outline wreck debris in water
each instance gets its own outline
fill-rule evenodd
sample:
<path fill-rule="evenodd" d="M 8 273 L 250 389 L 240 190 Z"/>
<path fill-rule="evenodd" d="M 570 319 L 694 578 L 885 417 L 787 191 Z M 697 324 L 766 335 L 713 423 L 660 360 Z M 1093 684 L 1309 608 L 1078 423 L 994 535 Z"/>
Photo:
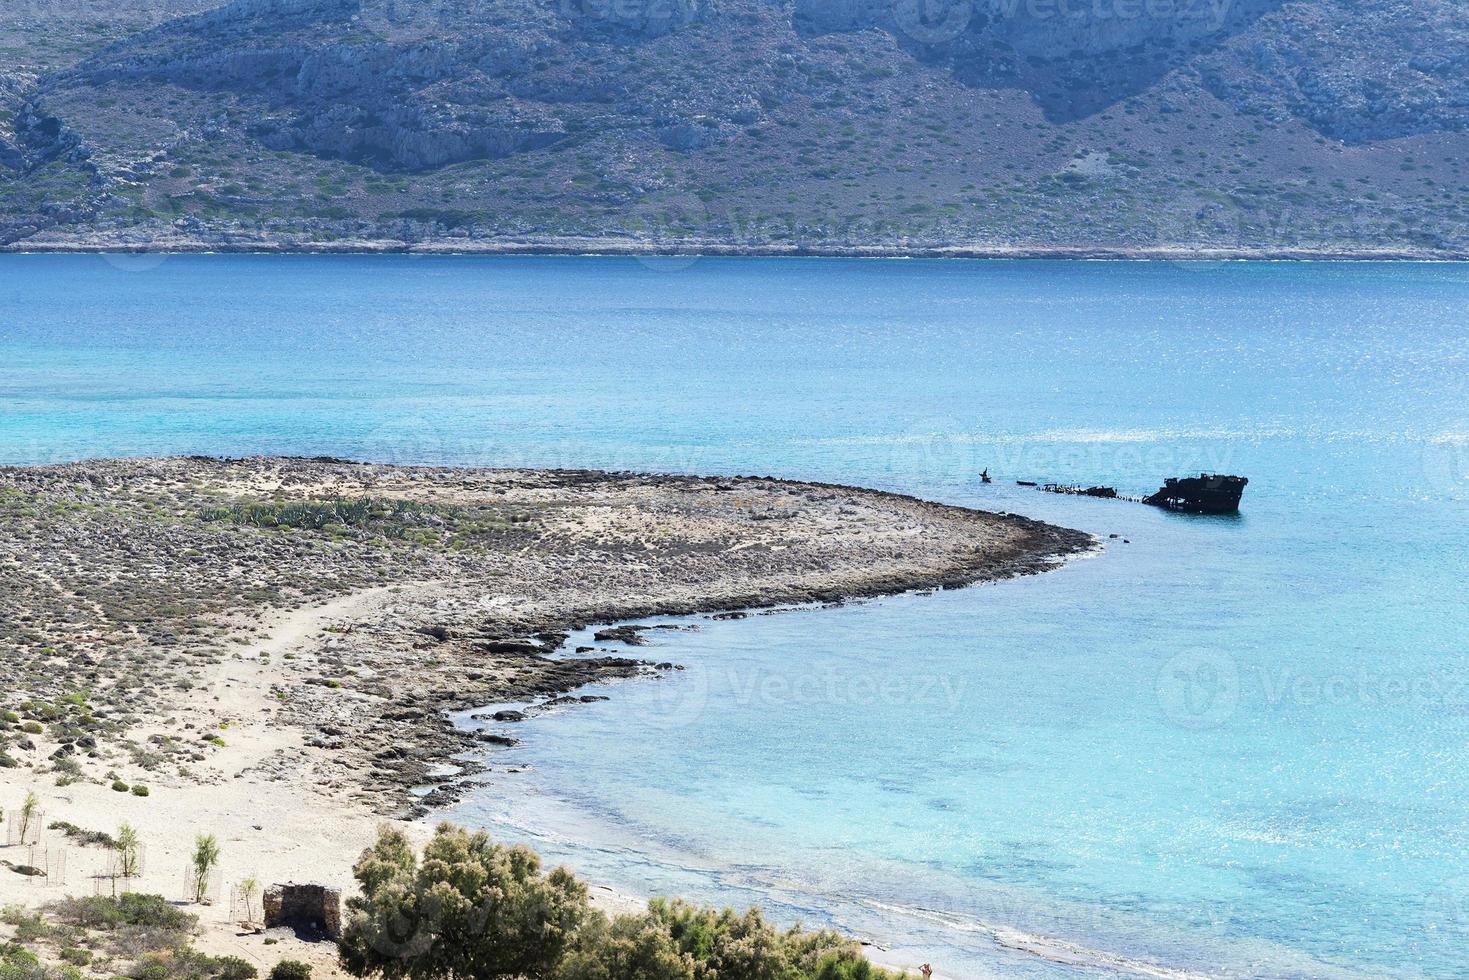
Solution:
<path fill-rule="evenodd" d="M 1115 488 L 1102 486 L 1083 487 L 1054 484 L 1045 484 L 1040 489 L 1044 492 L 1111 499 L 1120 497 Z"/>
<path fill-rule="evenodd" d="M 1179 512 L 1206 514 L 1225 514 L 1238 512 L 1243 490 L 1249 481 L 1245 477 L 1204 473 L 1197 477 L 1167 478 L 1161 489 L 1146 497 L 1123 496 L 1114 487 L 1065 485 L 1050 483 L 1037 487 L 1044 492 L 1137 502 Z M 1015 481 L 1022 486 L 1037 486 L 1033 481 Z"/>
<path fill-rule="evenodd" d="M 1238 512 L 1243 491 L 1249 480 L 1245 477 L 1203 473 L 1199 477 L 1167 478 L 1163 487 L 1142 501 L 1147 504 L 1177 511 L 1208 514 L 1225 514 Z"/>

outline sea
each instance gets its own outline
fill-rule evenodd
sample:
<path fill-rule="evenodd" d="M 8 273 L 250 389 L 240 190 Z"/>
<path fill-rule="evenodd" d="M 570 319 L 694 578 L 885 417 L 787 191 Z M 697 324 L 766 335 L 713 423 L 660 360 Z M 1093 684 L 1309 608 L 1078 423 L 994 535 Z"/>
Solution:
<path fill-rule="evenodd" d="M 484 784 L 449 813 L 621 892 L 763 908 L 778 923 L 838 928 L 867 940 L 880 960 L 932 963 L 943 977 L 1469 977 L 1469 267 L 1454 264 L 1103 262 L 726 258 L 0 255 L 0 464 L 143 455 L 327 455 L 388 462 L 766 475 L 868 486 L 1047 520 L 1096 534 L 1098 552 L 1042 575 L 958 590 L 722 619 L 688 617 L 638 653 L 685 668 L 592 691 L 609 700 L 543 713 L 512 727 L 521 744 L 490 754 Z M 1016 481 L 1112 486 L 1129 496 L 1204 470 L 1249 477 L 1239 515 L 1189 517 L 1128 502 L 1046 494 Z"/>

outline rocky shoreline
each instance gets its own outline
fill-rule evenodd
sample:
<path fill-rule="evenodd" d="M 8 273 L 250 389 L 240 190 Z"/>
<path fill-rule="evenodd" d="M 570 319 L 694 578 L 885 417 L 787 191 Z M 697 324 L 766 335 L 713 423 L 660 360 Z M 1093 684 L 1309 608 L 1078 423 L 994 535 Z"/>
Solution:
<path fill-rule="evenodd" d="M 1209 262 L 1277 261 L 1282 262 L 1469 262 L 1469 251 L 1451 248 L 1367 247 L 1361 248 L 1271 247 L 1264 248 L 1157 246 L 1041 246 L 986 243 L 958 244 L 847 245 L 823 243 L 801 244 L 754 244 L 701 240 L 653 242 L 594 238 L 501 239 L 487 240 L 452 238 L 415 241 L 342 238 L 330 241 L 220 237 L 216 239 L 178 237 L 133 239 L 127 236 L 90 235 L 73 237 L 29 238 L 0 243 L 0 254 L 62 254 L 160 257 L 164 256 L 214 254 L 314 255 L 550 256 L 663 258 L 714 257 L 1126 261 Z"/>
<path fill-rule="evenodd" d="M 496 703 L 562 704 L 592 681 L 670 675 L 674 666 L 631 656 L 643 643 L 640 629 L 611 625 L 573 659 L 556 656 L 570 632 L 590 625 L 848 600 L 1034 574 L 1097 546 L 1091 536 L 1010 514 L 992 514 L 869 490 L 755 477 L 713 478 L 616 473 L 401 467 L 330 460 L 171 458 L 0 469 L 0 623 L 0 679 L 12 717 L 0 731 L 0 754 L 18 769 L 66 770 L 71 778 L 188 786 L 236 780 L 295 786 L 387 816 L 416 817 L 457 798 L 477 772 L 456 758 L 513 736 L 458 730 L 450 715 Z M 231 764 L 230 743 L 237 732 L 257 732 L 272 748 Z M 426 797 L 413 790 L 438 782 Z"/>

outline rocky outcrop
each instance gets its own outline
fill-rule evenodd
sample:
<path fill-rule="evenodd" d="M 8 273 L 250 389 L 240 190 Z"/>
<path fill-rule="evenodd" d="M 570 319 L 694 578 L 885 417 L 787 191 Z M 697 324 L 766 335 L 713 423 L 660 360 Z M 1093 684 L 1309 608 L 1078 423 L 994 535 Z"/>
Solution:
<path fill-rule="evenodd" d="M 708 0 L 559 0 L 558 10 L 580 29 L 626 35 L 639 40 L 659 37 L 685 27 L 709 14 Z"/>
<path fill-rule="evenodd" d="M 1248 26 L 1262 15 L 1280 7 L 1284 0 L 1171 0 L 1155 3 L 1109 0 L 1027 2 L 1023 0 L 796 0 L 795 17 L 798 27 L 814 34 L 877 28 L 888 31 L 917 58 L 950 66 L 957 78 L 970 85 L 1022 87 L 1030 91 L 1053 118 L 1062 119 L 1081 117 L 1140 91 L 1192 58 L 1201 44 L 1214 43 Z"/>
<path fill-rule="evenodd" d="M 33 168 L 60 159 L 74 164 L 83 164 L 91 154 L 81 137 L 60 118 L 46 112 L 33 103 L 27 103 L 20 110 L 16 118 L 16 149 L 21 154 L 24 167 Z"/>
<path fill-rule="evenodd" d="M 1150 86 L 1174 69 L 1195 67 L 1211 93 L 1245 111 L 1278 121 L 1299 118 L 1324 134 L 1353 143 L 1469 128 L 1469 6 L 1444 0 L 1322 0 L 1288 3 L 1281 0 L 1175 0 L 1147 4 L 1105 0 L 1028 3 L 1021 0 L 796 0 L 796 21 L 810 31 L 847 31 L 872 27 L 886 29 L 922 58 L 950 64 L 959 78 L 975 84 L 1016 83 L 1027 87 L 1054 116 L 1070 117 L 1090 112 Z"/>
<path fill-rule="evenodd" d="M 559 4 L 551 16 L 506 27 L 466 20 L 475 5 L 468 5 L 447 21 L 427 5 L 394 4 L 394 0 L 237 0 L 223 8 L 168 24 L 59 76 L 58 81 L 95 87 L 119 83 L 165 83 L 197 90 L 233 92 L 261 102 L 248 131 L 272 150 L 294 150 L 365 164 L 387 171 L 419 171 L 476 159 L 491 159 L 555 144 L 567 131 L 554 106 L 577 99 L 603 99 L 616 83 L 599 75 L 524 79 L 538 54 L 583 32 L 624 41 L 660 37 L 704 15 L 707 0 L 581 0 Z M 718 125 L 658 134 L 668 145 L 697 146 L 718 135 Z"/>
<path fill-rule="evenodd" d="M 1201 77 L 1214 94 L 1248 112 L 1275 120 L 1301 118 L 1326 135 L 1355 144 L 1425 133 L 1459 131 L 1469 128 L 1469 6 L 1437 0 L 1377 0 L 1370 2 L 1332 1 L 1312 4 L 1298 3 L 1282 9 L 1260 24 L 1262 30 L 1230 41 L 1201 62 Z"/>
<path fill-rule="evenodd" d="M 443 105 L 410 105 L 387 109 L 382 115 L 364 108 L 340 103 L 278 124 L 263 123 L 254 130 L 262 142 L 273 149 L 299 149 L 322 156 L 351 160 L 390 170 L 422 170 L 479 158 L 495 158 L 552 144 L 564 136 L 564 128 L 557 119 L 537 110 L 525 110 L 509 102 L 476 109 Z"/>
<path fill-rule="evenodd" d="M 1235 0 L 1226 4 L 1207 0 L 1172 0 L 1162 3 L 1131 3 L 1124 0 L 1030 3 L 1019 0 L 796 0 L 795 15 L 798 23 L 812 31 L 847 31 L 870 27 L 886 28 L 915 43 L 937 45 L 962 41 L 1003 43 L 1023 56 L 1051 59 L 1105 55 L 1142 45 L 1179 45 L 1209 38 L 1279 7 L 1284 0 Z"/>

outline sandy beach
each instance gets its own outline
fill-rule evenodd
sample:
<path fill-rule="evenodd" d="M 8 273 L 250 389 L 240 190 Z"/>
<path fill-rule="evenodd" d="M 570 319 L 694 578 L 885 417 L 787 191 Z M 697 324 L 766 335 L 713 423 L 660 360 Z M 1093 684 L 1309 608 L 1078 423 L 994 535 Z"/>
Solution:
<path fill-rule="evenodd" d="M 200 907 L 200 950 L 268 965 L 289 958 L 308 960 L 325 976 L 336 976 L 333 945 L 239 928 L 230 892 L 241 881 L 318 881 L 348 890 L 353 862 L 384 820 L 425 839 L 438 806 L 458 798 L 476 775 L 472 763 L 446 778 L 445 760 L 505 737 L 455 731 L 447 712 L 506 700 L 551 703 L 591 680 L 632 677 L 668 684 L 677 671 L 636 657 L 642 641 L 636 629 L 610 627 L 574 659 L 556 656 L 569 629 L 636 618 L 856 598 L 1036 573 L 1095 545 L 1089 536 L 1011 515 L 990 514 L 866 490 L 759 478 L 693 478 L 604 473 L 408 468 L 320 460 L 191 458 L 89 462 L 49 467 L 0 469 L 0 566 L 6 715 L 0 805 L 12 812 L 34 791 L 45 815 L 39 846 L 5 848 L 6 861 L 50 869 L 46 878 L 0 869 L 0 904 L 38 907 L 64 896 L 109 891 L 107 848 L 79 844 L 52 824 L 112 833 L 125 821 L 138 829 L 146 849 L 144 875 L 129 888 L 182 901 L 187 856 L 197 833 L 215 833 L 223 849 L 214 904 Z M 602 889 L 598 900 L 615 908 L 630 901 Z"/>

